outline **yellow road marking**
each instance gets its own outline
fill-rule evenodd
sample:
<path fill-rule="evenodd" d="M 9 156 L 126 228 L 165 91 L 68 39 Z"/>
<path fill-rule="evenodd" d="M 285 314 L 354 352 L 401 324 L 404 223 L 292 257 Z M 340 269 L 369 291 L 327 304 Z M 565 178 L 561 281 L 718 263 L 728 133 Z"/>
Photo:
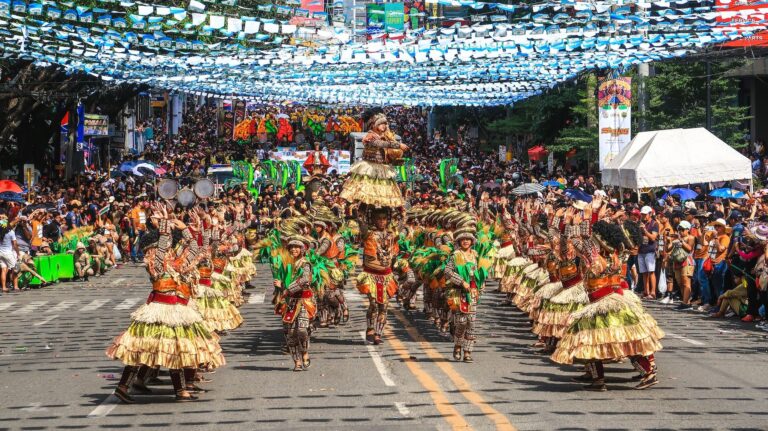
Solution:
<path fill-rule="evenodd" d="M 434 402 L 436 408 L 439 412 L 454 430 L 472 430 L 472 428 L 464 418 L 453 406 L 446 395 L 440 388 L 437 382 L 416 362 L 412 359 L 410 354 L 406 347 L 390 330 L 386 330 L 385 334 L 390 346 L 400 357 L 419 382 L 429 393 Z"/>
<path fill-rule="evenodd" d="M 479 408 L 495 425 L 497 430 L 510 431 L 516 431 L 516 429 L 507 418 L 507 417 L 487 403 L 480 394 L 472 390 L 471 386 L 435 348 L 427 341 L 405 317 L 400 310 L 393 310 L 393 314 L 404 326 L 410 337 L 417 342 L 430 359 L 436 359 L 435 363 L 449 378 L 464 397 L 470 402 Z"/>

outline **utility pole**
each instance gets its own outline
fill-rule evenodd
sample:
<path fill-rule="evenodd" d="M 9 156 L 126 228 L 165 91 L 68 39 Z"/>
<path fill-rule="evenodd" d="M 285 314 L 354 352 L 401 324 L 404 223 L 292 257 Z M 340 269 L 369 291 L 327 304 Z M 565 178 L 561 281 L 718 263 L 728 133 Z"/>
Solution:
<path fill-rule="evenodd" d="M 645 63 L 638 65 L 638 75 L 639 79 L 638 86 L 638 95 L 637 99 L 639 112 L 640 116 L 638 124 L 639 131 L 642 132 L 647 130 L 646 114 L 647 110 L 647 103 L 646 80 L 650 75 L 650 67 L 649 63 Z"/>
<path fill-rule="evenodd" d="M 711 62 L 707 57 L 706 64 L 706 124 L 705 126 L 707 130 L 712 131 L 712 118 L 711 95 Z"/>

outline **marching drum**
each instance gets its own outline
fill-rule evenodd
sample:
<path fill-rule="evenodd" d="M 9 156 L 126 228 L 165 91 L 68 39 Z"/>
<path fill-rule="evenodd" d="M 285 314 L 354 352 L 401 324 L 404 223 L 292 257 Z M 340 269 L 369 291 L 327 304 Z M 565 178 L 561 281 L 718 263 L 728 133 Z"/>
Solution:
<path fill-rule="evenodd" d="M 179 185 L 175 180 L 169 179 L 164 179 L 157 184 L 157 192 L 160 197 L 167 200 L 171 200 L 175 198 L 178 193 L 179 189 Z"/>
<path fill-rule="evenodd" d="M 194 185 L 194 193 L 197 197 L 201 199 L 205 199 L 209 198 L 214 195 L 215 189 L 215 185 L 211 180 L 206 178 L 197 181 Z"/>

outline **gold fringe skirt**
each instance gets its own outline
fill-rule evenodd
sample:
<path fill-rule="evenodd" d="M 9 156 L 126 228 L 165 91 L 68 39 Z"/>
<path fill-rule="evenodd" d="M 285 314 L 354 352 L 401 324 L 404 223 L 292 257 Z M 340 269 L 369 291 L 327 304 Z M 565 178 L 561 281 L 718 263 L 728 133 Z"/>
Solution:
<path fill-rule="evenodd" d="M 531 301 L 529 316 L 532 321 L 536 322 L 540 314 L 542 308 L 545 302 L 558 293 L 563 290 L 562 282 L 558 281 L 556 282 L 550 282 L 545 284 L 535 292 Z"/>
<path fill-rule="evenodd" d="M 360 161 L 351 168 L 350 175 L 344 184 L 339 196 L 349 202 L 356 202 L 379 207 L 402 207 L 405 203 L 401 192 L 395 179 L 396 175 L 394 170 L 388 165 L 364 161 Z"/>
<path fill-rule="evenodd" d="M 646 356 L 662 349 L 660 340 L 665 336 L 656 321 L 630 298 L 620 294 L 613 293 L 587 305 L 571 315 L 569 325 L 552 356 L 553 361 L 563 364 L 571 364 L 575 362 L 587 362 L 595 360 L 614 360 L 639 355 Z"/>
<path fill-rule="evenodd" d="M 237 328 L 243 323 L 243 319 L 238 309 L 218 292 L 209 288 L 203 296 L 196 298 L 197 309 L 201 315 L 207 328 L 212 331 L 228 331 Z"/>
<path fill-rule="evenodd" d="M 538 318 L 533 327 L 533 332 L 540 337 L 547 337 L 562 338 L 568 327 L 571 314 L 578 311 L 589 303 L 589 298 L 585 290 L 582 282 L 564 289 L 549 299 L 543 299 Z"/>
<path fill-rule="evenodd" d="M 207 329 L 200 315 L 188 306 L 178 304 L 174 305 L 155 303 L 151 303 L 141 307 L 131 315 L 133 320 L 126 331 L 116 337 L 106 352 L 109 358 L 121 360 L 125 365 L 137 366 L 144 365 L 151 367 L 159 366 L 172 369 L 195 367 L 205 363 L 214 368 L 226 364 L 219 342 L 219 337 Z M 169 315 L 176 313 L 181 314 L 175 318 L 180 322 L 185 320 L 197 320 L 193 323 L 172 325 L 161 323 L 162 320 L 170 321 Z M 197 315 L 196 319 L 182 315 L 191 312 Z M 160 306 L 168 310 L 159 310 Z"/>

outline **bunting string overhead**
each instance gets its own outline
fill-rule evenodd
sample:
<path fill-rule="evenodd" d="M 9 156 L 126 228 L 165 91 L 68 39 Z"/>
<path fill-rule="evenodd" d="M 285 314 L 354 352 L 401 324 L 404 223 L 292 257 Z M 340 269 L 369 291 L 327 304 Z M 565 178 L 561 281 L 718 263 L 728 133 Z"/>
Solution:
<path fill-rule="evenodd" d="M 328 25 L 327 14 L 302 9 L 298 0 L 260 4 L 236 4 L 234 0 L 216 3 L 192 0 L 185 7 L 124 1 L 54 2 L 27 3 L 22 0 L 0 0 L 0 45 L 4 58 L 31 60 L 41 66 L 56 65 L 72 72 L 84 72 L 115 83 L 142 84 L 164 89 L 206 96 L 237 97 L 267 104 L 289 100 L 298 103 L 355 105 L 463 105 L 476 106 L 509 105 L 595 69 L 623 69 L 642 63 L 683 57 L 722 43 L 746 37 L 765 29 L 765 14 L 755 17 L 754 11 L 732 11 L 708 1 L 606 2 L 550 2 L 534 5 L 511 5 L 471 1 L 431 0 L 426 3 L 462 7 L 487 18 L 470 25 L 458 24 L 445 28 L 384 29 L 361 42 L 353 25 Z"/>

